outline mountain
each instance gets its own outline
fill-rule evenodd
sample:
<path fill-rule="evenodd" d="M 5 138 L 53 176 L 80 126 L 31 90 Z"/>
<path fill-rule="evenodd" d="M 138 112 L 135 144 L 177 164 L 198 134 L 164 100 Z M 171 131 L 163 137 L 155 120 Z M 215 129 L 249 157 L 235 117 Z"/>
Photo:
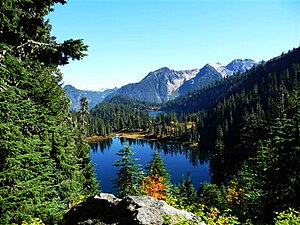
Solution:
<path fill-rule="evenodd" d="M 140 101 L 160 103 L 166 102 L 171 99 L 173 99 L 178 96 L 177 90 L 185 81 L 189 80 L 195 76 L 199 71 L 199 69 L 187 70 L 183 70 L 175 71 L 177 70 L 172 70 L 166 67 L 157 70 L 149 73 L 146 77 L 139 82 L 126 85 L 122 87 L 106 98 L 108 99 L 115 95 L 119 94 L 120 95 L 124 95 L 129 97 Z"/>
<path fill-rule="evenodd" d="M 228 65 L 224 66 L 219 63 L 213 64 L 206 64 L 199 72 L 195 77 L 187 81 L 180 87 L 178 91 L 180 95 L 183 95 L 189 92 L 202 89 L 215 82 L 221 80 L 232 75 L 237 72 L 244 72 L 250 69 L 255 65 L 257 64 L 254 60 L 248 59 L 243 60 L 241 59 L 236 59 L 229 63 Z"/>
<path fill-rule="evenodd" d="M 101 91 L 96 91 L 80 90 L 70 85 L 66 85 L 64 88 L 68 97 L 70 98 L 71 102 L 70 110 L 79 110 L 80 106 L 80 99 L 85 96 L 89 102 L 89 108 L 93 108 L 97 104 L 101 102 L 105 99 L 107 101 L 116 95 L 121 95 L 144 102 L 164 103 L 188 92 L 202 89 L 215 82 L 230 76 L 236 72 L 245 72 L 257 64 L 254 60 L 248 59 L 243 60 L 237 59 L 225 66 L 224 66 L 219 63 L 213 64 L 206 64 L 202 69 L 182 70 L 173 70 L 166 67 L 161 68 L 150 73 L 138 83 L 134 83 L 128 84 L 120 88 L 108 89 Z"/>
<path fill-rule="evenodd" d="M 300 48 L 297 48 L 285 55 L 276 57 L 266 62 L 258 64 L 249 70 L 250 66 L 257 64 L 252 60 L 245 60 L 248 62 L 236 60 L 225 66 L 238 71 L 248 70 L 244 73 L 237 73 L 230 77 L 212 85 L 202 89 L 197 89 L 187 94 L 181 96 L 165 104 L 165 107 L 161 110 L 191 113 L 203 110 L 207 110 L 215 106 L 219 101 L 220 105 L 224 99 L 231 98 L 230 101 L 236 103 L 236 95 L 246 92 L 251 92 L 255 85 L 261 87 L 259 91 L 267 96 L 261 96 L 257 99 L 268 99 L 267 95 L 279 89 L 279 87 L 274 88 L 274 90 L 267 91 L 270 84 L 266 83 L 266 80 L 270 80 L 271 73 L 277 73 L 276 81 L 271 81 L 277 84 L 282 83 L 280 76 L 285 70 L 293 68 L 293 64 L 299 63 L 300 53 Z M 203 73 L 202 70 L 210 70 L 215 72 L 210 66 L 206 65 L 200 71 L 194 79 L 199 79 L 198 77 Z M 251 96 L 242 100 L 249 102 L 253 97 Z M 286 81 L 286 85 L 292 83 L 292 81 Z M 214 76 L 211 73 L 210 76 Z"/>
<path fill-rule="evenodd" d="M 202 89 L 212 83 L 223 78 L 232 74 L 231 71 L 228 70 L 219 64 L 216 65 L 206 64 L 199 72 L 195 77 L 187 81 L 181 86 L 180 86 L 178 91 L 180 95 L 182 95 L 188 92 L 198 89 Z"/>
<path fill-rule="evenodd" d="M 202 146 L 208 146 L 212 149 L 210 153 L 210 169 L 213 183 L 221 184 L 235 177 L 246 190 L 250 190 L 248 196 L 255 196 L 254 201 L 250 200 L 245 208 L 250 209 L 245 215 L 249 218 L 253 215 L 261 222 L 256 224 L 269 224 L 275 212 L 299 206 L 299 185 L 294 185 L 293 181 L 298 179 L 300 173 L 299 166 L 299 144 L 300 92 L 299 88 L 300 76 L 300 47 L 251 68 L 245 73 L 238 73 L 228 78 L 216 83 L 202 90 L 195 91 L 167 103 L 169 107 L 160 110 L 170 110 L 179 113 L 183 111 L 186 113 L 202 112 L 195 115 L 198 122 L 196 125 Z M 253 201 L 260 202 L 259 206 L 254 206 Z M 270 211 L 270 207 L 275 207 Z"/>
<path fill-rule="evenodd" d="M 95 105 L 103 101 L 106 96 L 113 93 L 113 92 L 117 90 L 117 88 L 111 89 L 106 89 L 102 91 L 98 91 L 82 90 L 77 89 L 71 85 L 65 85 L 65 87 L 64 88 L 67 96 L 71 101 L 70 109 L 73 110 L 78 111 L 80 108 L 80 100 L 82 97 L 86 97 L 89 103 L 89 108 L 91 108 L 95 107 Z"/>
<path fill-rule="evenodd" d="M 243 60 L 237 59 L 225 66 L 224 66 L 219 63 L 213 64 L 206 64 L 202 69 L 182 70 L 177 71 L 164 67 L 149 73 L 146 77 L 139 82 L 126 85 L 106 97 L 106 101 L 115 95 L 123 95 L 141 101 L 159 103 L 164 103 L 188 92 L 202 89 L 215 82 L 232 75 L 237 72 L 245 72 L 257 64 L 254 60 L 248 59 Z"/>
<path fill-rule="evenodd" d="M 240 72 L 246 72 L 246 71 L 251 69 L 253 66 L 257 64 L 254 60 L 250 59 L 240 60 L 242 59 L 235 59 L 225 67 L 227 69 L 231 71 Z"/>

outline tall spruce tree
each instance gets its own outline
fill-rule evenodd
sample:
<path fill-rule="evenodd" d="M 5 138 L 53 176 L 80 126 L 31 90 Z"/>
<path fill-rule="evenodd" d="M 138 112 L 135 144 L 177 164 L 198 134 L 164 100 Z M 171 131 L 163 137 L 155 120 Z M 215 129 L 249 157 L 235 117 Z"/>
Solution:
<path fill-rule="evenodd" d="M 133 157 L 134 154 L 131 149 L 130 146 L 125 146 L 121 149 L 120 149 L 117 155 L 121 157 L 121 159 L 116 160 L 115 167 L 119 168 L 117 172 L 117 177 L 114 181 L 115 185 L 115 189 L 116 187 L 118 191 L 118 196 L 123 197 L 129 195 L 140 195 L 142 192 L 141 186 L 141 182 L 143 177 L 143 172 L 141 168 L 141 165 L 134 163 L 139 159 Z"/>
<path fill-rule="evenodd" d="M 29 221 L 33 218 L 40 218 L 46 224 L 53 224 L 57 223 L 65 210 L 68 202 L 76 201 L 80 195 L 87 196 L 96 193 L 97 187 L 91 169 L 85 170 L 82 155 L 87 155 L 89 150 L 86 144 L 77 143 L 78 137 L 82 138 L 72 125 L 71 117 L 68 111 L 68 101 L 61 86 L 62 75 L 56 66 L 68 64 L 69 59 L 81 59 L 88 47 L 80 40 L 69 40 L 59 43 L 50 34 L 50 23 L 43 18 L 52 10 L 55 3 L 67 3 L 63 0 L 2 0 L 0 10 L 0 130 L 0 224 L 20 224 L 24 221 Z"/>

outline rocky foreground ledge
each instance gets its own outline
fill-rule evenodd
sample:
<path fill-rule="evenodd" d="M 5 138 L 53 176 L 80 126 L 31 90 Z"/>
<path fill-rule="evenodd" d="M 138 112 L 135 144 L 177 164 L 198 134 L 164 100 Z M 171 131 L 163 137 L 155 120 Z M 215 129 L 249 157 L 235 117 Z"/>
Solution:
<path fill-rule="evenodd" d="M 189 221 L 193 224 L 206 225 L 202 222 L 198 222 L 200 218 L 189 212 L 183 210 L 179 210 L 169 205 L 165 202 L 148 196 L 130 196 L 120 199 L 111 194 L 101 193 L 100 195 L 87 199 L 87 201 L 79 205 L 72 208 L 64 217 L 60 225 L 152 225 L 175 224 L 181 221 Z"/>

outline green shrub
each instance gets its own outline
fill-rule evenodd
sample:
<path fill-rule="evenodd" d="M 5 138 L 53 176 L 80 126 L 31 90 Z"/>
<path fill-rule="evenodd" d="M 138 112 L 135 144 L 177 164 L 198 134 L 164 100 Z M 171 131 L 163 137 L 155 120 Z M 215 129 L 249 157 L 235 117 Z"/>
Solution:
<path fill-rule="evenodd" d="M 296 209 L 289 208 L 289 209 L 279 213 L 275 213 L 277 214 L 277 217 L 274 219 L 275 225 L 299 225 L 300 223 L 300 212 L 295 210 Z"/>

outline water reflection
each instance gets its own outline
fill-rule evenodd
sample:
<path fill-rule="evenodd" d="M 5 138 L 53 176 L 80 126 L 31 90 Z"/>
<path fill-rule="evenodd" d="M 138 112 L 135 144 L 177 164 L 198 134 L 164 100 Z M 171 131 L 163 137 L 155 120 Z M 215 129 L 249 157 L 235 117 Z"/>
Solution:
<path fill-rule="evenodd" d="M 133 145 L 137 145 L 141 147 L 148 146 L 153 150 L 157 151 L 161 153 L 164 153 L 164 155 L 168 155 L 175 156 L 179 154 L 181 155 L 185 155 L 186 158 L 189 159 L 189 163 L 194 166 L 203 165 L 209 161 L 209 152 L 207 149 L 195 150 L 191 150 L 180 145 L 169 144 L 156 141 L 151 141 L 143 139 L 132 139 L 121 137 L 120 138 L 120 143 L 123 145 L 127 145 L 131 146 Z M 113 139 L 111 138 L 99 142 L 90 144 L 92 151 L 96 153 L 99 149 L 103 154 L 105 150 L 110 149 L 113 143 Z"/>
<path fill-rule="evenodd" d="M 111 138 L 107 139 L 105 139 L 99 142 L 94 143 L 90 143 L 90 147 L 92 151 L 96 153 L 99 150 L 103 153 L 105 149 L 109 149 L 111 146 L 113 142 L 113 139 Z"/>

